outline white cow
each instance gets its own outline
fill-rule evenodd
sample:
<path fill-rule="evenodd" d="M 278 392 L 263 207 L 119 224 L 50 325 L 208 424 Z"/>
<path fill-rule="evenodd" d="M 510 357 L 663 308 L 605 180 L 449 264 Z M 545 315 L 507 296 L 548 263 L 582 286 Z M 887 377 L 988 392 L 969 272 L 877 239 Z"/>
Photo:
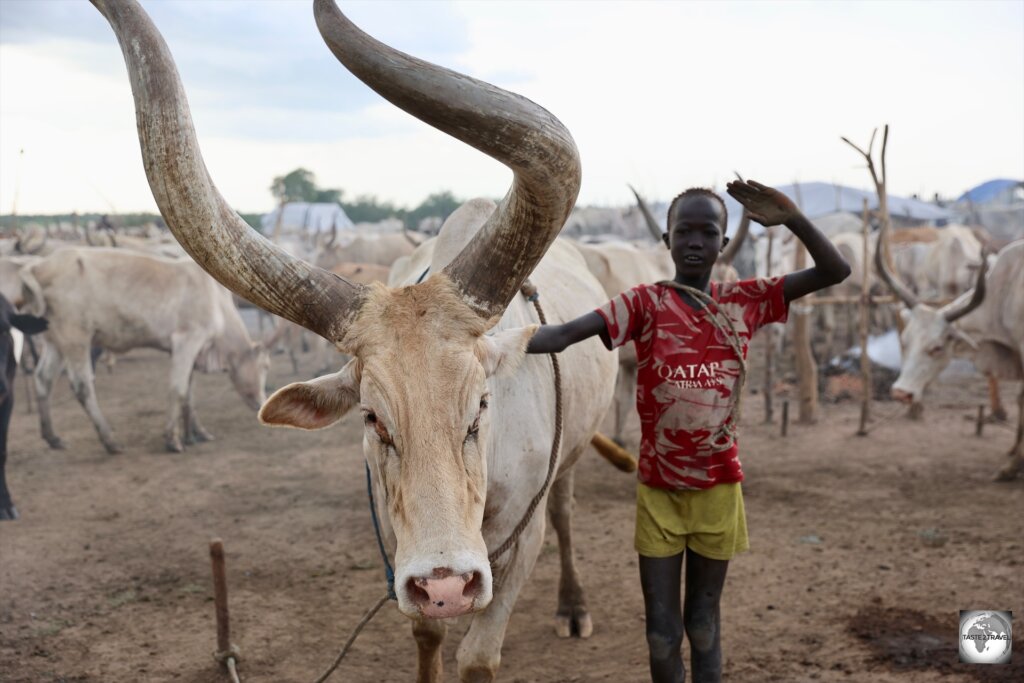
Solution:
<path fill-rule="evenodd" d="M 902 311 L 905 326 L 901 334 L 903 353 L 902 369 L 892 388 L 893 397 L 907 402 L 920 401 L 926 388 L 948 364 L 954 353 L 970 352 L 977 368 L 988 375 L 1010 379 L 1024 379 L 1024 298 L 1020 294 L 1024 289 L 1024 241 L 1016 241 L 1000 251 L 986 279 L 987 262 L 979 268 L 976 287 L 939 309 L 918 302 L 917 297 L 889 271 L 882 259 L 876 258 L 880 274 L 906 306 Z M 1010 480 L 1017 476 L 1024 464 L 1024 388 L 1017 401 L 1019 409 L 1016 440 L 1009 453 L 1010 461 L 997 475 L 998 480 Z"/>
<path fill-rule="evenodd" d="M 419 681 L 440 680 L 445 617 L 477 612 L 457 653 L 462 681 L 492 681 L 499 666 L 501 645 L 511 611 L 542 547 L 545 523 L 542 507 L 546 503 L 563 552 L 557 627 L 560 635 L 591 630 L 570 546 L 572 465 L 589 442 L 607 408 L 617 360 L 595 338 L 560 355 L 562 387 L 560 447 L 549 460 L 556 431 L 552 359 L 523 355 L 537 317 L 518 290 L 528 275 L 539 290 L 550 323 L 561 323 L 601 304 L 606 296 L 575 251 L 554 241 L 575 201 L 580 181 L 579 155 L 568 131 L 550 113 L 526 99 L 393 50 L 356 29 L 329 0 L 316 0 L 315 18 L 329 48 L 355 74 L 399 106 L 510 166 L 514 182 L 500 204 L 472 201 L 449 220 L 455 228 L 434 243 L 431 264 L 436 267 L 422 283 L 390 288 L 379 284 L 361 286 L 288 255 L 252 231 L 219 194 L 204 166 L 179 78 L 169 51 L 150 19 L 133 0 L 93 0 L 112 25 L 122 45 L 135 100 L 140 143 L 153 194 L 169 226 L 186 250 L 223 284 L 262 307 L 320 334 L 354 358 L 340 372 L 279 390 L 260 410 L 264 422 L 313 429 L 327 426 L 355 408 L 364 422 L 363 448 L 389 554 L 394 562 L 398 608 L 411 618 L 419 653 Z M 550 463 L 556 476 L 547 494 L 543 488 Z"/>
<path fill-rule="evenodd" d="M 105 448 L 112 454 L 121 450 L 97 402 L 90 352 L 94 344 L 115 353 L 141 347 L 156 348 L 171 353 L 170 410 L 165 432 L 166 447 L 180 453 L 185 443 L 213 438 L 200 424 L 192 406 L 192 374 L 195 366 L 205 369 L 226 368 L 234 386 L 247 404 L 256 411 L 265 399 L 265 381 L 270 359 L 262 345 L 251 340 L 229 293 L 190 260 L 166 259 L 120 249 L 88 247 L 69 247 L 26 265 L 19 273 L 25 288 L 25 305 L 34 313 L 50 320 L 46 346 L 35 372 L 42 436 L 55 449 L 64 445 L 53 429 L 48 402 L 53 383 L 65 362 L 73 392 L 91 419 Z"/>

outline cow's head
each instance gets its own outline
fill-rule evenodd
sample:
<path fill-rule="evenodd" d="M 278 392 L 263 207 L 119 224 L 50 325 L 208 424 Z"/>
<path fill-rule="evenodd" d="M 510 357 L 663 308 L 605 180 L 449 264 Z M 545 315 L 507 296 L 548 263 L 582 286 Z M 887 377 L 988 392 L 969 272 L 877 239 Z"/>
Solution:
<path fill-rule="evenodd" d="M 169 228 L 192 257 L 222 284 L 257 305 L 321 335 L 354 358 L 339 373 L 283 388 L 260 411 L 264 422 L 313 429 L 330 425 L 351 409 L 359 409 L 364 421 L 364 447 L 379 504 L 396 539 L 396 586 L 400 609 L 410 616 L 447 617 L 485 608 L 491 599 L 491 574 L 481 528 L 487 485 L 488 375 L 513 369 L 522 357 L 531 329 L 486 336 L 556 236 L 575 202 L 580 182 L 579 156 L 570 134 L 554 116 L 525 98 L 400 53 L 374 40 L 350 23 L 330 0 L 315 0 L 317 26 L 331 50 L 352 72 L 394 104 L 506 164 L 513 172 L 513 185 L 482 226 L 447 266 L 423 283 L 392 290 L 380 285 L 362 286 L 292 257 L 251 230 L 219 195 L 203 165 L 184 94 L 173 60 L 159 33 L 134 0 L 92 0 L 115 29 L 126 60 L 135 99 L 140 140 L 151 189 Z"/>
<path fill-rule="evenodd" d="M 227 361 L 228 374 L 234 387 L 245 403 L 254 410 L 259 410 L 266 400 L 266 380 L 270 365 L 270 352 L 261 342 L 254 342 L 246 349 L 229 353 Z"/>
<path fill-rule="evenodd" d="M 954 323 L 982 304 L 985 294 L 985 278 L 988 263 L 984 260 L 978 271 L 974 289 L 942 308 L 935 308 L 919 302 L 915 294 L 894 275 L 888 267 L 883 254 L 882 236 L 881 231 L 875 251 L 876 267 L 881 277 L 904 305 L 900 312 L 904 327 L 900 337 L 902 348 L 902 365 L 900 373 L 891 390 L 893 398 L 909 403 L 921 400 L 924 390 L 951 361 L 956 343 L 963 343 L 976 348 L 976 343 Z"/>
<path fill-rule="evenodd" d="M 463 302 L 452 282 L 442 275 L 415 286 L 392 290 L 380 285 L 372 288 L 350 333 L 355 357 L 339 373 L 287 386 L 271 396 L 259 414 L 263 423 L 315 430 L 331 425 L 351 409 L 360 411 L 364 427 L 363 448 L 380 499 L 378 504 L 397 541 L 395 589 L 403 612 L 434 617 L 455 616 L 488 605 L 492 588 L 488 554 L 481 531 L 487 486 L 486 462 L 490 416 L 487 376 L 514 371 L 535 328 L 509 330 L 492 336 L 483 335 L 486 323 Z"/>

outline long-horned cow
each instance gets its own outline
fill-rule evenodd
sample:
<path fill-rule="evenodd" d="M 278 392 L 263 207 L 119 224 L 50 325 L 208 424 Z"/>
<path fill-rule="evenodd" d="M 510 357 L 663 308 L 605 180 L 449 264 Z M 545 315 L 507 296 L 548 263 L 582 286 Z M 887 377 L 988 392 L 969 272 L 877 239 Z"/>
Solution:
<path fill-rule="evenodd" d="M 42 435 L 52 448 L 62 448 L 64 444 L 53 429 L 49 400 L 53 383 L 65 362 L 73 392 L 91 419 L 106 450 L 113 454 L 121 450 L 96 398 L 90 352 L 94 345 L 117 353 L 136 348 L 155 348 L 171 353 L 170 412 L 165 432 L 167 450 L 181 452 L 184 443 L 209 440 L 213 437 L 201 426 L 192 405 L 192 376 L 195 365 L 208 369 L 225 367 L 236 390 L 254 411 L 265 401 L 265 383 L 270 357 L 263 345 L 251 339 L 229 293 L 190 260 L 167 259 L 122 249 L 86 247 L 69 247 L 23 267 L 19 273 L 24 285 L 25 304 L 38 315 L 46 315 L 50 322 L 47 343 L 34 373 Z"/>
<path fill-rule="evenodd" d="M 984 259 L 979 268 L 975 287 L 952 302 L 938 309 L 919 302 L 913 292 L 891 272 L 881 255 L 882 248 L 876 249 L 876 266 L 881 276 L 906 307 L 900 311 L 906 325 L 901 334 L 903 361 L 901 371 L 891 390 L 893 397 L 906 402 L 919 401 L 926 388 L 948 364 L 957 350 L 971 350 L 976 367 L 987 374 L 1008 379 L 1024 379 L 1024 298 L 1018 294 L 1024 291 L 1024 241 L 1017 241 L 1000 250 L 987 278 L 988 263 Z M 1010 462 L 999 471 L 996 478 L 1003 481 L 1015 478 L 1024 464 L 1024 388 L 1018 398 L 1018 423 L 1015 442 L 1009 453 Z"/>
<path fill-rule="evenodd" d="M 493 681 L 500 659 L 501 644 L 513 605 L 538 556 L 543 541 L 544 515 L 526 513 L 545 500 L 560 542 L 562 570 L 556 626 L 561 635 L 592 630 L 570 548 L 572 465 L 583 451 L 606 411 L 614 382 L 615 358 L 593 340 L 561 355 L 561 449 L 551 448 L 557 431 L 552 361 L 542 357 L 522 358 L 537 318 L 519 290 L 528 275 L 537 288 L 550 322 L 562 322 L 601 304 L 605 296 L 576 253 L 554 241 L 577 197 L 581 176 L 577 146 L 556 117 L 527 99 L 394 50 L 357 29 L 330 0 L 315 0 L 315 21 L 332 52 L 353 73 L 395 105 L 504 163 L 513 171 L 512 186 L 499 204 L 472 201 L 448 222 L 464 226 L 447 245 L 435 244 L 430 275 L 418 284 L 361 286 L 290 256 L 252 231 L 219 194 L 204 166 L 181 83 L 168 48 L 146 14 L 133 0 L 93 0 L 115 30 L 128 66 L 146 172 L 165 221 L 188 252 L 221 283 L 259 306 L 316 332 L 354 357 L 340 372 L 280 389 L 261 409 L 263 422 L 312 429 L 326 427 L 357 407 L 364 423 L 363 449 L 389 555 L 393 557 L 398 608 L 412 620 L 422 682 L 440 680 L 445 617 L 477 612 L 458 651 L 459 676 L 465 681 Z M 555 481 L 541 498 L 550 462 L 555 466 Z"/>

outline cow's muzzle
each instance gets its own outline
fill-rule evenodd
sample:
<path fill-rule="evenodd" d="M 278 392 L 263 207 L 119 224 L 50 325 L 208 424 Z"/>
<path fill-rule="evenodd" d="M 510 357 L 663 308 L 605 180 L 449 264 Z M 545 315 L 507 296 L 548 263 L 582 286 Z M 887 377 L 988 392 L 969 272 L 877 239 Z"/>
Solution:
<path fill-rule="evenodd" d="M 894 400 L 907 404 L 913 403 L 914 393 L 893 387 L 891 390 L 891 395 Z"/>
<path fill-rule="evenodd" d="M 431 576 L 413 577 L 409 578 L 406 585 L 408 597 L 418 609 L 421 615 L 427 618 L 446 618 L 459 616 L 484 607 L 476 604 L 482 595 L 484 582 L 480 572 L 474 571 L 456 575 L 449 568 L 435 568 Z"/>

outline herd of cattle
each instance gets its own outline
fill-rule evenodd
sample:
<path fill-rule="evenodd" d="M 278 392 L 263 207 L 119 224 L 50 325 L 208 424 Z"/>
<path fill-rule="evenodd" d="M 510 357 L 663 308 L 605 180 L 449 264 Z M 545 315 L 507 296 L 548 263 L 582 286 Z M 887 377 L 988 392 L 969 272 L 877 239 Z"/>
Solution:
<path fill-rule="evenodd" d="M 308 429 L 328 427 L 353 408 L 362 412 L 363 445 L 384 546 L 393 559 L 398 610 L 410 617 L 419 652 L 420 680 L 439 680 L 446 617 L 475 613 L 457 656 L 461 680 L 494 680 L 508 618 L 543 544 L 545 518 L 532 511 L 544 501 L 559 540 L 562 570 L 555 627 L 559 635 L 590 635 L 591 625 L 571 543 L 573 468 L 612 405 L 616 375 L 629 395 L 636 360 L 607 352 L 596 338 L 570 347 L 557 360 L 523 354 L 537 315 L 523 287 L 528 278 L 552 323 L 566 322 L 632 285 L 673 276 L 665 247 L 622 243 L 579 244 L 559 237 L 580 187 L 579 156 L 569 132 L 549 112 L 522 97 L 400 53 L 360 32 L 330 0 L 315 0 L 316 23 L 331 52 L 351 71 L 394 104 L 510 167 L 514 182 L 500 203 L 471 199 L 448 218 L 438 236 L 415 246 L 403 234 L 283 248 L 257 235 L 226 205 L 205 168 L 174 59 L 147 14 L 132 0 L 93 0 L 119 38 L 130 77 L 146 174 L 162 215 L 188 256 L 175 256 L 164 241 L 115 239 L 117 245 L 49 244 L 38 253 L 0 258 L 0 292 L 22 311 L 48 320 L 34 374 L 43 438 L 60 448 L 47 405 L 53 381 L 65 364 L 73 390 L 109 452 L 119 448 L 96 400 L 92 361 L 97 349 L 117 353 L 143 346 L 171 353 L 171 404 L 164 435 L 170 451 L 209 437 L 194 413 L 191 394 L 194 369 L 226 369 L 237 391 L 265 423 Z M 1024 242 L 1009 245 L 989 265 L 962 231 L 946 227 L 913 241 L 895 274 L 883 263 L 878 276 L 906 302 L 905 364 L 895 390 L 900 397 L 916 397 L 965 339 L 986 370 L 1020 378 L 1024 331 L 1021 297 L 983 295 L 987 291 L 1024 291 Z M 324 363 L 342 370 L 282 388 L 267 399 L 264 390 L 270 349 L 308 329 L 345 355 Z M 262 339 L 252 339 L 230 292 L 283 319 Z M 792 243 L 780 237 L 770 272 L 786 273 Z M 863 257 L 858 234 L 844 250 L 858 274 Z M 1022 463 L 1020 428 L 1010 464 L 1001 476 L 1014 476 Z M 741 241 L 737 239 L 715 277 L 727 279 Z M 937 310 L 918 300 L 966 292 Z M 632 404 L 632 396 L 619 395 L 619 410 Z M 923 259 L 927 273 L 907 265 Z"/>
<path fill-rule="evenodd" d="M 89 228 L 49 238 L 41 230 L 28 240 L 0 238 L 0 293 L 16 310 L 50 320 L 50 328 L 38 343 L 16 346 L 34 352 L 34 383 L 42 436 L 53 449 L 65 447 L 51 423 L 49 400 L 54 380 L 66 369 L 73 392 L 91 419 L 105 448 L 112 454 L 122 451 L 100 409 L 92 380 L 97 353 L 116 354 L 143 347 L 160 349 L 171 354 L 170 407 L 164 435 L 168 451 L 179 452 L 188 444 L 211 439 L 192 407 L 192 372 L 225 370 L 243 401 L 255 411 L 264 403 L 270 352 L 286 351 L 298 373 L 297 354 L 312 351 L 316 369 L 325 373 L 345 360 L 322 337 L 305 334 L 303 328 L 278 317 L 261 339 L 253 339 L 237 308 L 251 305 L 232 295 L 201 269 L 167 233 L 98 233 Z M 918 400 L 935 373 L 920 370 L 952 355 L 952 345 L 938 353 L 935 334 L 944 335 L 979 356 L 977 365 L 992 376 L 1014 377 L 1014 341 L 1022 336 L 1012 323 L 1024 319 L 1024 309 L 1008 311 L 999 343 L 978 343 L 995 322 L 975 323 L 975 316 L 945 331 L 931 331 L 933 314 L 920 301 L 952 301 L 975 286 L 985 249 L 977 231 L 958 225 L 896 229 L 890 237 L 893 266 L 876 257 L 876 240 L 870 240 L 864 254 L 859 218 L 829 236 L 852 266 L 853 274 L 841 287 L 846 294 L 860 293 L 865 255 L 871 263 L 869 289 L 895 292 L 906 307 L 904 341 L 908 356 L 907 369 L 893 388 L 894 397 Z M 358 232 L 339 238 L 286 233 L 279 241 L 291 254 L 364 286 L 377 281 L 394 287 L 427 270 L 436 238 L 424 239 L 407 234 Z M 616 239 L 587 243 L 564 238 L 580 255 L 608 298 L 635 285 L 672 278 L 673 264 L 661 241 L 629 242 Z M 745 219 L 717 264 L 713 279 L 732 282 L 740 277 L 732 263 L 747 239 L 754 243 L 754 275 L 780 274 L 796 269 L 795 242 L 788 233 L 774 246 L 769 263 L 765 235 L 753 239 Z M 619 371 L 614 398 L 614 438 L 620 445 L 635 400 L 636 355 L 628 345 L 618 352 Z M 5 489 L 0 487 L 0 518 L 14 514 Z M 1003 259 L 1020 260 L 1020 244 L 1005 248 Z M 1006 282 L 1005 264 L 987 277 L 992 282 Z M 638 206 L 648 216 L 651 230 L 660 230 L 639 195 Z M 834 320 L 825 315 L 820 322 L 828 333 Z M 993 413 L 1006 415 L 995 394 Z M 1011 478 L 1016 470 L 1008 465 L 1001 476 Z M 997 291 L 1022 291 L 992 284 Z M 988 263 L 995 264 L 998 254 L 988 254 Z"/>

